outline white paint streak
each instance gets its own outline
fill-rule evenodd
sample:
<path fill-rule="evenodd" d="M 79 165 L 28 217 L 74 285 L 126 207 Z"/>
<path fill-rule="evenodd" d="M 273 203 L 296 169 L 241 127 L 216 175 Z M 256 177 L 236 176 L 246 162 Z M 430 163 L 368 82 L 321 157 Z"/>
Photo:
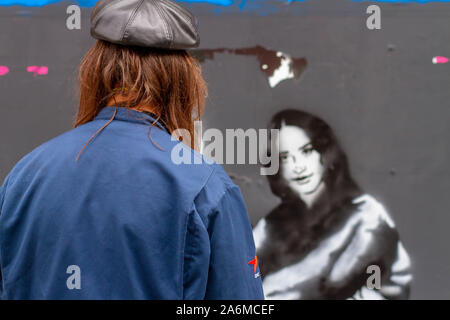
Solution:
<path fill-rule="evenodd" d="M 257 223 L 253 230 L 253 234 L 255 246 L 256 250 L 258 250 L 262 245 L 267 236 L 265 228 L 266 228 L 266 223 L 265 218 L 263 218 Z"/>
<path fill-rule="evenodd" d="M 269 84 L 271 88 L 273 88 L 278 85 L 281 81 L 294 78 L 294 74 L 292 66 L 292 61 L 291 57 L 280 52 L 277 52 L 277 57 L 280 57 L 280 66 L 276 69 L 274 71 L 273 75 L 268 78 Z"/>

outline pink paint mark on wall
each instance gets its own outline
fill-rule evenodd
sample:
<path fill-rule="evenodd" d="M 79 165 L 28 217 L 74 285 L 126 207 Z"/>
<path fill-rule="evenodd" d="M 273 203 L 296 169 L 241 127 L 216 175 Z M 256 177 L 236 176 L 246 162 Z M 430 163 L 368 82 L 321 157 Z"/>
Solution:
<path fill-rule="evenodd" d="M 449 58 L 441 56 L 435 56 L 434 58 L 433 56 L 432 63 L 435 64 L 444 64 L 449 62 Z"/>
<path fill-rule="evenodd" d="M 27 68 L 27 72 L 31 72 L 34 73 L 34 77 L 35 76 L 39 74 L 40 75 L 44 75 L 48 74 L 48 67 L 46 66 L 28 66 Z"/>
<path fill-rule="evenodd" d="M 9 73 L 9 68 L 6 66 L 0 66 L 0 76 L 7 75 L 5 74 Z"/>

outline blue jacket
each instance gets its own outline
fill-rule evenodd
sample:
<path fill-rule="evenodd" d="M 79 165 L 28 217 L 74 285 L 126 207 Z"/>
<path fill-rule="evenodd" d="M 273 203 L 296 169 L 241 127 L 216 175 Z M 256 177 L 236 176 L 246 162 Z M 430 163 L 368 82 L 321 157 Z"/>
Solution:
<path fill-rule="evenodd" d="M 1 297 L 5 299 L 264 299 L 261 278 L 251 262 L 255 257 L 255 248 L 247 211 L 239 187 L 234 184 L 219 164 L 175 164 L 171 159 L 171 148 L 181 144 L 184 151 L 199 159 L 201 155 L 171 138 L 170 134 L 156 125 L 151 130 L 151 137 L 162 150 L 153 144 L 148 135 L 153 118 L 147 114 L 119 107 L 114 119 L 86 148 L 76 162 L 76 157 L 88 140 L 113 116 L 115 107 L 105 107 L 94 120 L 59 136 L 40 146 L 22 159 L 9 174 L 0 190 L 0 237 Z"/>

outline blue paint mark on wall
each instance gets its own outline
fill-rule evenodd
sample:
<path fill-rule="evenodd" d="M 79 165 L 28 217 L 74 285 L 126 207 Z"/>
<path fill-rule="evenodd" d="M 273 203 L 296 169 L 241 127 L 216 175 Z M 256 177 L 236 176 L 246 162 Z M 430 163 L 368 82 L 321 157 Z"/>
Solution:
<path fill-rule="evenodd" d="M 3 6 L 20 5 L 24 6 L 39 7 L 60 2 L 63 2 L 63 0 L 0 0 L 0 5 Z M 207 3 L 215 5 L 226 6 L 230 6 L 234 4 L 235 0 L 183 0 L 179 2 L 194 3 Z M 72 3 L 77 4 L 83 7 L 93 7 L 98 0 L 76 0 L 74 1 L 69 1 Z"/>
<path fill-rule="evenodd" d="M 279 12 L 283 5 L 289 5 L 294 2 L 315 1 L 313 0 L 174 0 L 188 6 L 194 4 L 209 5 L 214 13 L 219 14 L 229 12 L 244 12 L 255 13 L 261 15 L 267 15 Z M 77 4 L 83 7 L 93 7 L 98 0 L 0 0 L 0 6 L 7 6 L 18 5 L 30 7 L 39 7 L 60 2 L 70 4 Z"/>
<path fill-rule="evenodd" d="M 182 0 L 177 2 L 195 3 L 206 3 L 223 6 L 230 6 L 234 4 L 234 0 Z"/>
<path fill-rule="evenodd" d="M 289 3 L 296 2 L 303 2 L 307 0 L 303 0 L 245 0 L 178 0 L 179 2 L 190 3 L 205 3 L 219 6 L 223 6 L 227 7 L 232 6 L 237 6 L 243 8 L 250 2 L 257 3 L 262 6 L 265 5 L 270 5 L 270 2 L 285 2 Z M 64 0 L 0 0 L 0 5 L 3 6 L 19 5 L 26 6 L 34 6 L 39 7 L 55 3 L 61 2 Z M 90 7 L 94 6 L 97 0 L 77 0 L 69 2 L 75 3 L 83 7 Z"/>
<path fill-rule="evenodd" d="M 40 7 L 51 4 L 62 2 L 61 0 L 0 0 L 0 5 L 3 6 L 19 5 L 23 6 L 36 7 Z M 98 0 L 79 0 L 75 1 L 70 1 L 71 3 L 81 5 L 79 6 L 86 7 L 90 7 L 94 6 L 97 1 Z"/>
<path fill-rule="evenodd" d="M 418 3 L 422 4 L 436 2 L 450 2 L 450 0 L 351 0 L 354 2 L 368 2 L 391 3 Z"/>
<path fill-rule="evenodd" d="M 276 11 L 276 7 L 272 4 L 277 3 L 285 3 L 290 4 L 294 2 L 317 1 L 321 0 L 175 0 L 183 3 L 194 4 L 203 3 L 225 8 L 230 7 L 237 8 L 241 11 L 265 11 L 267 12 Z M 98 0 L 76 0 L 72 1 L 62 0 L 0 0 L 0 6 L 6 6 L 17 5 L 33 7 L 39 7 L 64 1 L 77 4 L 83 7 L 93 7 Z M 354 2 L 391 3 L 420 3 L 422 4 L 434 2 L 450 2 L 450 0 L 349 0 Z"/>

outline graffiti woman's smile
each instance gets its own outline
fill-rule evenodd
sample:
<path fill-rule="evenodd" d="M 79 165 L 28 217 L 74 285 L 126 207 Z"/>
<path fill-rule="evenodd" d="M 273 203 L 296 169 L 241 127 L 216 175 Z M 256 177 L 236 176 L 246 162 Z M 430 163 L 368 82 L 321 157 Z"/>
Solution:
<path fill-rule="evenodd" d="M 314 175 L 313 174 L 312 172 L 311 174 L 302 176 L 294 177 L 292 180 L 297 182 L 299 184 L 308 184 L 310 182 L 310 178 Z"/>

